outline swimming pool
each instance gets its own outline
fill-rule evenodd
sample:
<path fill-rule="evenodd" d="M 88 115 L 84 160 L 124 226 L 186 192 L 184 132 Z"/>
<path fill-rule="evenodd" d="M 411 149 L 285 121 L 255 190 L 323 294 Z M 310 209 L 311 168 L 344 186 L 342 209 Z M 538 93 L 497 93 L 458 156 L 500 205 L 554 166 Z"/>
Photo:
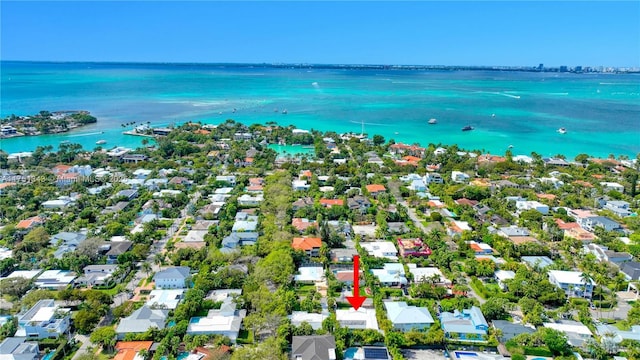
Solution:
<path fill-rule="evenodd" d="M 456 358 L 473 357 L 478 357 L 478 354 L 474 352 L 455 351 L 454 352 Z"/>
<path fill-rule="evenodd" d="M 359 348 L 347 348 L 344 353 L 344 360 L 352 360 L 356 353 L 358 349 Z"/>
<path fill-rule="evenodd" d="M 49 360 L 54 356 L 55 352 L 55 350 L 54 350 L 50 352 L 45 355 L 42 359 L 43 360 Z"/>

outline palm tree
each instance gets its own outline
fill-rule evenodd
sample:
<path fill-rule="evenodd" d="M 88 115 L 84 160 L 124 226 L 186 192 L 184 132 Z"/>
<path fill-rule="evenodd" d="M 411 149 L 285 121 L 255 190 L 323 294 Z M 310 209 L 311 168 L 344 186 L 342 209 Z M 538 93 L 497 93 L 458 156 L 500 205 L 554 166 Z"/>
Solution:
<path fill-rule="evenodd" d="M 148 278 L 150 276 L 151 266 L 148 262 L 144 262 L 142 265 L 142 269 L 145 273 L 146 272 Z"/>
<path fill-rule="evenodd" d="M 582 296 L 584 297 L 587 291 L 587 286 L 592 284 L 594 281 L 593 277 L 587 272 L 583 272 L 580 276 L 581 279 L 583 283 L 583 292 Z"/>

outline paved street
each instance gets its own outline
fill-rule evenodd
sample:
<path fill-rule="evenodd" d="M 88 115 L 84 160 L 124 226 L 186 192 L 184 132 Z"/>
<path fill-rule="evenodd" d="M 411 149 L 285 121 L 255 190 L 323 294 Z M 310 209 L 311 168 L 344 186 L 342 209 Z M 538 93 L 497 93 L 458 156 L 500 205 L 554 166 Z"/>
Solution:
<path fill-rule="evenodd" d="M 89 337 L 84 335 L 78 334 L 74 335 L 74 339 L 78 342 L 82 344 L 80 348 L 76 352 L 72 358 L 72 360 L 76 360 L 82 355 L 88 352 L 88 348 L 93 345 L 92 344 L 89 339 Z"/>

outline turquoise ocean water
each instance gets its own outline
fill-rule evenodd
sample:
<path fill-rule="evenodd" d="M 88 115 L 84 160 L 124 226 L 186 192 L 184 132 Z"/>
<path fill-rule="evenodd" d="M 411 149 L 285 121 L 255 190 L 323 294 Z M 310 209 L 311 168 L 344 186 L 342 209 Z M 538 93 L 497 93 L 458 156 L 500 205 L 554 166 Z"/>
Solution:
<path fill-rule="evenodd" d="M 294 125 L 299 128 L 341 132 L 361 132 L 363 122 L 365 132 L 408 143 L 458 144 L 462 148 L 483 150 L 502 155 L 511 144 L 515 154 L 529 154 L 534 151 L 546 157 L 561 153 L 571 158 L 580 152 L 603 157 L 610 154 L 634 156 L 640 151 L 640 75 L 538 73 L 479 71 L 412 71 L 388 70 L 283 69 L 226 65 L 59 63 L 1 62 L 0 116 L 32 114 L 41 110 L 88 110 L 98 118 L 98 123 L 65 134 L 0 140 L 0 148 L 8 153 L 33 150 L 38 145 L 56 145 L 65 140 L 79 143 L 88 149 L 94 149 L 96 140 L 105 139 L 108 146 L 140 146 L 141 138 L 123 135 L 121 124 L 134 121 L 159 126 L 195 121 L 216 124 L 230 118 L 246 124 L 275 121 L 282 125 Z M 476 127 L 473 132 L 461 132 L 464 125 Z M 438 125 L 427 125 L 429 118 L 437 118 Z M 561 126 L 568 130 L 564 135 L 556 132 Z"/>

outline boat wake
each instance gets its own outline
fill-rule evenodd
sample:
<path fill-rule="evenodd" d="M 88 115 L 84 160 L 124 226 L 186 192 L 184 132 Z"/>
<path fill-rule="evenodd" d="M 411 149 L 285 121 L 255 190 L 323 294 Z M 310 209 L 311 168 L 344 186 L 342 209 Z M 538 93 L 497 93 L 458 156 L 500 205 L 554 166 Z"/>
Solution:
<path fill-rule="evenodd" d="M 394 125 L 384 124 L 376 123 L 360 122 L 352 120 L 351 119 L 350 123 L 361 124 L 367 125 L 380 126 L 396 126 Z"/>
<path fill-rule="evenodd" d="M 498 93 L 500 92 L 496 93 L 496 94 L 512 98 L 516 99 L 520 99 L 522 97 L 518 95 L 514 95 L 505 93 Z"/>
<path fill-rule="evenodd" d="M 93 133 L 88 133 L 80 134 L 70 135 L 66 137 L 80 137 L 96 135 L 104 133 L 102 132 L 91 132 Z"/>

